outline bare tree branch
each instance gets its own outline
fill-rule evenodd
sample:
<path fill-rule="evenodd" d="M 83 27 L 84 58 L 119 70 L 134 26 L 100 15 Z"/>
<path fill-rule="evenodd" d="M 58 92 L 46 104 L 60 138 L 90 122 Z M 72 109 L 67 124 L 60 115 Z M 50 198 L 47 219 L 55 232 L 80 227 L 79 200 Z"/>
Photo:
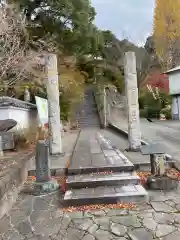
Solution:
<path fill-rule="evenodd" d="M 40 53 L 41 55 L 41 51 L 36 52 L 31 49 L 28 44 L 29 38 L 28 34 L 26 30 L 26 22 L 24 18 L 18 13 L 17 13 L 13 7 L 8 5 L 0 8 L 0 81 L 6 81 L 6 85 L 14 85 L 17 81 L 28 80 L 29 78 L 40 77 L 40 72 L 39 66 L 37 60 Z"/>

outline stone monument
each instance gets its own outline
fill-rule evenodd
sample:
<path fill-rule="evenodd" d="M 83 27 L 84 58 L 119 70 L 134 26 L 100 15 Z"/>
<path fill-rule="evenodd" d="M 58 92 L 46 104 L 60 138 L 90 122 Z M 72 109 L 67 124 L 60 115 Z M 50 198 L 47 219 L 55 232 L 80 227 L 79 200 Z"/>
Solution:
<path fill-rule="evenodd" d="M 48 54 L 45 58 L 45 68 L 47 76 L 46 84 L 48 101 L 48 105 L 49 123 L 50 152 L 51 155 L 55 155 L 62 154 L 62 149 L 61 130 L 60 115 L 59 94 L 59 84 L 58 77 L 57 62 L 57 58 L 55 54 Z"/>
<path fill-rule="evenodd" d="M 59 185 L 56 180 L 52 179 L 51 176 L 50 168 L 49 153 L 49 143 L 45 140 L 38 140 L 36 147 L 36 156 L 35 160 L 36 162 L 36 181 L 34 187 L 34 193 L 35 195 L 39 195 L 51 193 L 59 189 Z"/>
<path fill-rule="evenodd" d="M 25 87 L 24 94 L 24 101 L 29 102 L 30 102 L 31 99 L 29 98 L 31 98 L 30 93 L 28 87 Z"/>
<path fill-rule="evenodd" d="M 168 168 L 169 168 L 167 164 L 168 163 L 165 158 L 165 148 L 162 144 L 158 143 L 152 143 L 148 145 L 141 146 L 141 153 L 144 155 L 150 155 L 151 171 L 151 177 L 150 175 L 147 179 L 147 186 L 149 189 L 158 190 L 170 190 L 178 187 L 179 181 L 179 180 L 176 176 L 170 175 L 172 174 L 168 172 Z"/>
<path fill-rule="evenodd" d="M 0 135 L 0 157 L 3 157 L 4 156 L 3 149 L 2 137 Z"/>
<path fill-rule="evenodd" d="M 124 63 L 125 83 L 126 102 L 126 106 L 128 119 L 128 131 L 129 149 L 127 150 L 134 151 L 139 151 L 141 144 L 140 122 L 139 117 L 139 112 L 138 93 L 137 82 L 136 61 L 136 57 L 134 52 L 127 52 L 125 55 Z"/>

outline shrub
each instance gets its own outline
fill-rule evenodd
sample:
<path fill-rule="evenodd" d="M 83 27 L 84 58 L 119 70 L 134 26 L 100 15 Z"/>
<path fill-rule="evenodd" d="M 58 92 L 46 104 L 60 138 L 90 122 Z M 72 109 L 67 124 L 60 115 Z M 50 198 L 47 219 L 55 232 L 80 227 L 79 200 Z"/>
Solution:
<path fill-rule="evenodd" d="M 145 109 L 140 109 L 140 117 L 143 118 L 147 118 L 147 110 Z"/>
<path fill-rule="evenodd" d="M 172 109 L 166 108 L 165 108 L 161 110 L 161 113 L 165 115 L 166 119 L 172 119 L 171 110 Z"/>
<path fill-rule="evenodd" d="M 157 104 L 156 108 L 155 106 L 148 106 L 147 109 L 147 117 L 150 118 L 159 118 L 160 117 L 160 113 L 161 109 Z"/>
<path fill-rule="evenodd" d="M 139 108 L 143 110 L 144 106 L 144 101 L 145 103 L 144 98 L 144 96 L 140 96 L 138 100 L 139 104 Z"/>
<path fill-rule="evenodd" d="M 30 147 L 36 144 L 37 132 L 37 126 L 32 126 L 28 129 L 24 129 L 20 131 L 15 132 L 14 138 L 15 142 L 15 148 L 18 149 L 25 149 Z"/>

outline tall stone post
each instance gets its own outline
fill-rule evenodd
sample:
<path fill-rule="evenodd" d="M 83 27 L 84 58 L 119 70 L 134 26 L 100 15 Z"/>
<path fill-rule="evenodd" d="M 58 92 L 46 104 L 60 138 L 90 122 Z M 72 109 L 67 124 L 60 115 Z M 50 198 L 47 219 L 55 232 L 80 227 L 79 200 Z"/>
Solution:
<path fill-rule="evenodd" d="M 50 146 L 49 153 L 53 155 L 57 155 L 62 153 L 62 146 L 61 131 L 60 114 L 59 95 L 60 97 L 59 90 L 58 72 L 57 67 L 57 58 L 55 54 L 48 54 L 45 58 L 45 68 L 47 76 L 46 85 L 47 91 L 48 105 L 49 121 L 50 141 Z"/>
<path fill-rule="evenodd" d="M 137 82 L 136 61 L 136 57 L 134 52 L 127 52 L 125 55 L 124 63 L 125 81 L 125 89 L 127 105 L 128 125 L 128 134 L 129 146 L 129 150 L 134 151 L 138 151 L 141 145 L 140 121 L 139 116 L 139 112 L 138 93 Z"/>
<path fill-rule="evenodd" d="M 103 93 L 104 101 L 104 126 L 106 129 L 107 125 L 107 98 L 106 89 L 104 86 L 104 95 Z"/>
<path fill-rule="evenodd" d="M 3 157 L 4 156 L 3 149 L 2 136 L 0 136 L 0 157 Z"/>

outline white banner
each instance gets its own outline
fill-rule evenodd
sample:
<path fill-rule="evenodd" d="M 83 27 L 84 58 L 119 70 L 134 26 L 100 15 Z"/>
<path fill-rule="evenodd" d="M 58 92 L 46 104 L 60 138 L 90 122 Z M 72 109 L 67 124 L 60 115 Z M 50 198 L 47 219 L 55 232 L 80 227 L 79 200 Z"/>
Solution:
<path fill-rule="evenodd" d="M 40 124 L 42 124 L 43 125 L 48 123 L 48 103 L 47 99 L 45 99 L 35 96 L 36 103 L 39 117 Z"/>

